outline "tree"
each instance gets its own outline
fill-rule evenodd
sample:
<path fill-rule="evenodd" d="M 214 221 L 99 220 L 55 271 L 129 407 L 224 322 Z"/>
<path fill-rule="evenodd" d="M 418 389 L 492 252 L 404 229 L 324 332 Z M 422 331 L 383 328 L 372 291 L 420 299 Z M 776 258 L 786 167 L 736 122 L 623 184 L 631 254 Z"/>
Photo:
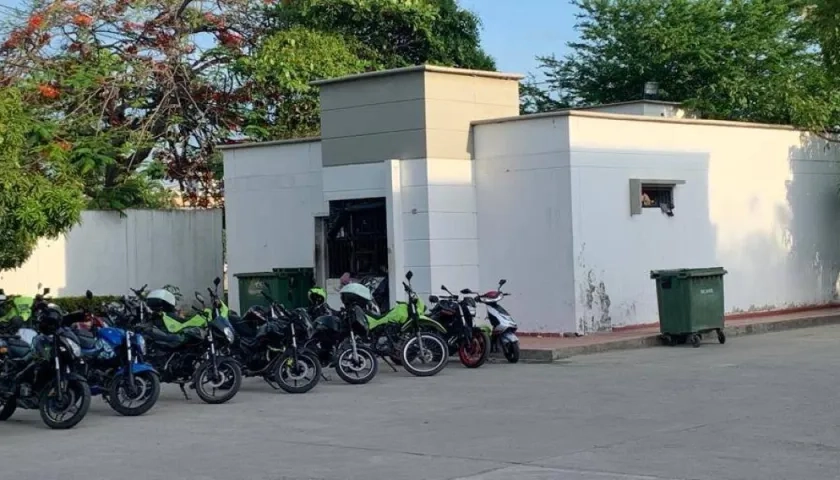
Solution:
<path fill-rule="evenodd" d="M 36 0 L 0 47 L 0 85 L 22 85 L 28 95 L 37 94 L 50 104 L 54 116 L 68 133 L 75 165 L 85 174 L 86 192 L 96 204 L 118 208 L 151 202 L 158 196 L 148 190 L 161 175 L 177 183 L 193 203 L 202 204 L 200 193 L 219 194 L 213 174 L 216 142 L 238 131 L 248 99 L 244 97 L 242 82 L 233 76 L 228 64 L 246 54 L 252 39 L 258 35 L 261 3 L 245 0 L 168 0 L 116 1 L 80 0 L 75 2 Z"/>
<path fill-rule="evenodd" d="M 22 96 L 16 88 L 7 87 L 0 90 L 0 239 L 0 270 L 20 267 L 31 254 L 41 237 L 55 237 L 65 232 L 78 222 L 84 203 L 82 189 L 68 160 L 68 149 L 64 140 L 56 136 L 55 124 L 40 122 L 30 109 L 26 107 Z"/>
<path fill-rule="evenodd" d="M 254 81 L 252 93 L 255 109 L 249 117 L 248 133 L 263 139 L 317 135 L 320 127 L 318 93 L 309 83 L 314 80 L 376 70 L 426 64 L 485 70 L 495 70 L 495 62 L 480 46 L 480 19 L 473 13 L 459 7 L 455 0 L 298 0 L 269 6 L 268 23 L 271 32 L 256 50 L 256 54 L 242 60 L 241 71 Z"/>
<path fill-rule="evenodd" d="M 577 106 L 643 99 L 644 82 L 655 81 L 661 85 L 660 99 L 679 101 L 706 118 L 789 124 L 819 129 L 831 124 L 838 115 L 838 98 L 812 37 L 801 34 L 802 8 L 787 0 L 604 0 L 573 0 L 580 10 L 578 28 L 582 40 L 568 44 L 572 52 L 561 60 L 552 56 L 539 58 L 552 99 L 541 107 L 549 110 L 563 104 Z"/>

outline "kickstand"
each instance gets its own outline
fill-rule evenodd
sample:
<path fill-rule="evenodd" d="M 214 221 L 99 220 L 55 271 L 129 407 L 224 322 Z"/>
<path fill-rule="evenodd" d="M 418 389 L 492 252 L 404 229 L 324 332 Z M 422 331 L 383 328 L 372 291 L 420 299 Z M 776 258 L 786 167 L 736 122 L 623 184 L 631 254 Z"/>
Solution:
<path fill-rule="evenodd" d="M 276 385 L 273 381 L 266 377 L 264 377 L 264 381 L 275 390 L 279 390 L 279 386 Z"/>
<path fill-rule="evenodd" d="M 385 356 L 381 356 L 381 357 L 386 364 L 389 365 L 394 372 L 398 372 L 399 371 Z"/>
<path fill-rule="evenodd" d="M 190 400 L 190 398 L 185 388 L 185 384 L 183 383 L 179 383 L 180 390 L 181 390 L 186 400 Z"/>
<path fill-rule="evenodd" d="M 331 381 L 331 377 L 327 376 L 322 370 L 321 377 L 326 381 Z"/>

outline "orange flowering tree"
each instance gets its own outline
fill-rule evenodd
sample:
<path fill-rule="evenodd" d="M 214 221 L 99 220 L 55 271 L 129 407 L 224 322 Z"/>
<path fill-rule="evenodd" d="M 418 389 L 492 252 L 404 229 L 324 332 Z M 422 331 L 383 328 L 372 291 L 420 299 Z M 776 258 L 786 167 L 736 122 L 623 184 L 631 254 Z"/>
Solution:
<path fill-rule="evenodd" d="M 41 116 L 59 125 L 47 141 L 68 151 L 69 161 L 85 179 L 85 191 L 94 206 L 122 209 L 131 206 L 157 206 L 166 195 L 154 186 L 167 179 L 179 187 L 187 203 L 204 207 L 220 197 L 220 186 L 214 171 L 219 166 L 214 147 L 219 141 L 240 134 L 243 113 L 247 110 L 252 86 L 229 65 L 246 55 L 260 32 L 259 18 L 265 2 L 250 0 L 77 0 L 34 0 L 0 43 L 0 89 L 13 85 L 22 89 L 25 103 L 39 107 Z"/>

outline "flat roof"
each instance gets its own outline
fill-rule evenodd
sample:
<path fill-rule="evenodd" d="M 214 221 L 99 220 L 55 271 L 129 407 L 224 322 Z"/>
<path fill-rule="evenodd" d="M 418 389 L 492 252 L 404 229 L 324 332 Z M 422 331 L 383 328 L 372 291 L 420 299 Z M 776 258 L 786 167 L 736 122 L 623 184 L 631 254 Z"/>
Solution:
<path fill-rule="evenodd" d="M 305 137 L 301 138 L 279 140 L 256 142 L 247 142 L 227 144 L 220 144 L 216 146 L 220 150 L 231 150 L 249 148 L 296 144 L 318 142 L 322 139 L 319 137 Z"/>
<path fill-rule="evenodd" d="M 640 99 L 638 100 L 634 100 L 587 106 L 564 109 L 562 110 L 586 110 L 597 109 L 607 107 L 640 104 L 645 104 L 680 107 L 683 104 L 681 102 L 667 101 L 648 99 Z"/>
<path fill-rule="evenodd" d="M 800 129 L 787 125 L 756 123 L 733 121 L 701 119 L 667 117 L 620 114 L 574 110 L 567 109 L 549 112 L 471 121 L 471 125 L 475 126 L 541 119 L 573 116 L 580 117 L 628 121 L 682 124 L 692 125 L 721 126 L 744 128 L 758 128 L 791 131 L 799 131 Z"/>
<path fill-rule="evenodd" d="M 514 80 L 518 81 L 524 78 L 523 74 L 506 73 L 491 71 L 474 70 L 457 68 L 428 65 L 418 65 L 393 69 L 368 72 L 333 78 L 317 80 L 310 82 L 310 85 L 317 86 L 323 86 L 338 83 L 349 82 L 373 78 L 399 75 L 408 73 L 423 72 L 443 73 L 448 74 L 508 80 Z"/>

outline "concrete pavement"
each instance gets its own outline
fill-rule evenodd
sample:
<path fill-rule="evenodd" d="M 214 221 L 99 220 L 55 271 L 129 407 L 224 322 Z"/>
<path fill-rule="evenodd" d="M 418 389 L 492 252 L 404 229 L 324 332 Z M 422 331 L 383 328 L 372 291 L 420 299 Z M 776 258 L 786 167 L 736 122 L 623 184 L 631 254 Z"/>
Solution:
<path fill-rule="evenodd" d="M 439 479 L 698 480 L 836 479 L 840 474 L 840 390 L 837 379 L 840 363 L 840 325 L 731 339 L 726 345 L 709 344 L 697 349 L 679 347 L 624 351 L 577 357 L 548 365 L 489 364 L 477 370 L 467 370 L 454 362 L 436 378 L 416 378 L 383 370 L 370 386 L 349 386 L 336 379 L 302 396 L 277 393 L 251 378 L 231 404 L 215 406 L 183 401 L 176 388 L 167 388 L 159 405 L 143 418 L 117 417 L 97 398 L 89 415 L 75 430 L 60 432 L 46 430 L 36 412 L 22 412 L 0 426 L 0 478 L 23 480 L 158 480 Z"/>

